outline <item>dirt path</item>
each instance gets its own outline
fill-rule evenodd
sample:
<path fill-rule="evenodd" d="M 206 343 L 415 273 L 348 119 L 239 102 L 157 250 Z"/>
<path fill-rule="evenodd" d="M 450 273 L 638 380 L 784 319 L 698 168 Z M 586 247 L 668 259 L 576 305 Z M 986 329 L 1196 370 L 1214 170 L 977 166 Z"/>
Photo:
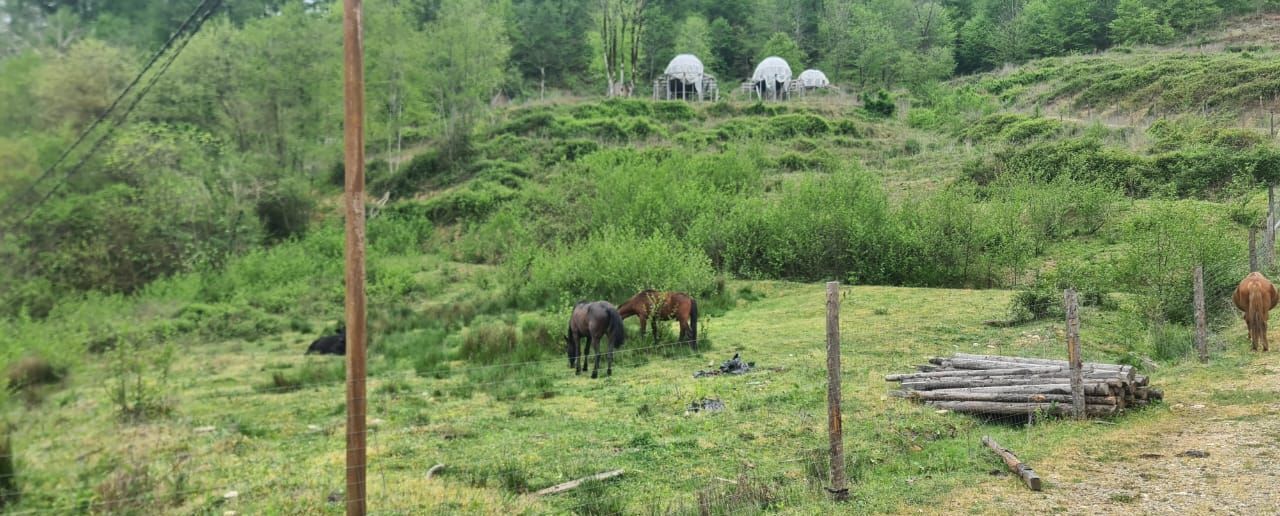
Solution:
<path fill-rule="evenodd" d="M 943 505 L 945 513 L 1018 514 L 1280 514 L 1280 353 L 1273 352 L 1240 368 L 1243 373 L 1238 379 L 1207 392 L 1186 391 L 1172 401 L 1167 413 L 1101 435 L 1071 449 L 1035 460 L 1033 465 L 1045 481 L 1044 492 L 1032 493 L 1006 474 L 992 475 L 991 480 L 956 491 Z"/>

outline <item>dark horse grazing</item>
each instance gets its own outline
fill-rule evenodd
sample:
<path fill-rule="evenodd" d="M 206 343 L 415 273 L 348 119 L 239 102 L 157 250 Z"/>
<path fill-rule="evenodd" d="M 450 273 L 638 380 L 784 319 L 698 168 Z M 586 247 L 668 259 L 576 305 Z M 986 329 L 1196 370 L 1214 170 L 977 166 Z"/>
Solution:
<path fill-rule="evenodd" d="M 625 334 L 622 320 L 617 311 L 610 303 L 603 301 L 589 302 L 583 301 L 576 304 L 570 318 L 566 335 L 566 349 L 571 367 L 575 369 L 575 375 L 586 371 L 591 350 L 595 350 L 595 364 L 590 377 L 597 378 L 600 361 L 600 340 L 607 335 L 609 340 L 608 363 L 606 375 L 611 376 L 614 351 L 623 345 Z M 589 342 L 583 352 L 579 354 L 579 345 L 582 338 L 589 338 Z M 578 367 L 578 356 L 582 356 L 581 368 Z"/>
<path fill-rule="evenodd" d="M 322 337 L 314 341 L 305 353 L 307 355 L 314 354 L 322 354 L 345 355 L 346 341 L 345 328 L 340 328 L 336 334 Z"/>
<path fill-rule="evenodd" d="M 660 321 L 678 320 L 680 327 L 680 342 L 689 341 L 691 349 L 697 350 L 697 328 L 698 310 L 696 301 L 687 294 L 680 292 L 662 292 L 646 288 L 619 306 L 618 311 L 623 319 L 634 315 L 639 317 L 640 333 L 643 338 L 647 321 L 651 321 L 654 343 L 657 344 L 658 335 L 657 324 Z"/>
<path fill-rule="evenodd" d="M 1268 311 L 1276 307 L 1280 297 L 1275 286 L 1261 274 L 1257 272 L 1252 272 L 1240 283 L 1233 296 L 1233 302 L 1244 314 L 1244 319 L 1248 328 L 1252 351 L 1257 351 L 1260 346 L 1262 351 L 1269 351 L 1269 345 L 1267 335 L 1267 327 Z"/>

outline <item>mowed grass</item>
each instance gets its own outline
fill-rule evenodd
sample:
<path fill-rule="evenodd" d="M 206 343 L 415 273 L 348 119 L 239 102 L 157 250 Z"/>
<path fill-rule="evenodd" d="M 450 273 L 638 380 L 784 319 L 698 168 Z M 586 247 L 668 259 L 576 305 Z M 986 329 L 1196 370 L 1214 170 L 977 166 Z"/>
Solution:
<path fill-rule="evenodd" d="M 634 338 L 635 320 L 627 321 L 632 337 L 617 356 L 612 377 L 574 376 L 561 355 L 523 364 L 482 366 L 458 361 L 425 376 L 388 366 L 373 352 L 369 385 L 368 506 L 375 512 L 582 514 L 810 512 L 836 510 L 826 493 L 825 293 L 822 284 L 732 283 L 730 289 L 750 288 L 728 312 L 700 321 L 706 345 L 697 352 Z M 18 413 L 14 440 L 26 507 L 79 510 L 105 498 L 102 479 L 127 466 L 142 473 L 120 482 L 137 492 L 137 510 L 183 513 L 341 513 L 344 469 L 345 410 L 340 357 L 302 356 L 311 336 L 291 333 L 259 342 L 185 342 L 169 383 L 172 416 L 140 424 L 119 423 L 113 415 L 105 367 L 90 367 L 42 405 Z M 1164 417 L 1160 407 L 1121 417 L 1114 426 L 1051 420 L 1027 428 L 1023 417 L 993 422 L 934 410 L 886 396 L 897 385 L 883 381 L 883 374 L 908 371 L 931 356 L 956 352 L 1057 357 L 1065 352 L 1058 320 L 1000 329 L 982 323 L 1006 315 L 1010 292 L 846 286 L 841 317 L 845 447 L 852 509 L 863 513 L 926 510 L 955 486 L 995 481 L 988 472 L 1001 466 L 977 441 L 987 433 L 1033 460 L 1076 438 L 1121 430 L 1130 422 Z M 1106 359 L 1106 340 L 1113 317 L 1088 307 L 1084 312 L 1085 359 Z M 625 469 L 623 477 L 555 496 L 536 498 L 528 493 L 562 482 L 613 469 Z M 694 371 L 713 368 L 737 352 L 757 367 L 747 375 L 693 378 Z M 1179 366 L 1152 375 L 1160 387 L 1199 374 L 1195 368 Z M 717 397 L 728 407 L 721 413 L 685 414 L 690 402 Z M 272 379 L 277 375 L 313 380 L 280 388 Z M 437 463 L 445 467 L 428 481 L 426 471 Z M 672 340 L 674 325 L 660 340 Z"/>

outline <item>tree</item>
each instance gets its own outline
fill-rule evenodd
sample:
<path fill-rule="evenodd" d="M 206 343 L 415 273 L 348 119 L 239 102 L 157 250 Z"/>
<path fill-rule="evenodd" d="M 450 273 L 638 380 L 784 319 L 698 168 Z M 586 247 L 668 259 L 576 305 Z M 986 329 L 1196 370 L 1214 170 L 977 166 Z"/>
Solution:
<path fill-rule="evenodd" d="M 703 17 L 696 15 L 690 15 L 684 20 L 675 36 L 675 52 L 693 54 L 701 59 L 709 59 L 711 52 L 710 27 Z"/>
<path fill-rule="evenodd" d="M 569 87 L 574 79 L 585 76 L 589 68 L 591 56 L 586 36 L 590 29 L 590 18 L 582 15 L 589 9 L 588 0 L 519 0 L 513 4 L 512 39 L 511 59 L 525 79 L 538 81 L 541 91 L 547 82 L 558 87 Z"/>
<path fill-rule="evenodd" d="M 716 18 L 710 25 L 710 52 L 713 57 L 712 61 L 716 67 L 717 71 L 726 77 L 742 77 L 751 74 L 750 54 L 746 53 L 744 48 L 740 41 L 740 33 L 732 27 L 725 18 Z"/>
<path fill-rule="evenodd" d="M 1000 64 L 997 37 L 998 27 L 985 15 L 981 13 L 965 22 L 959 33 L 956 52 L 957 72 L 962 73 L 969 73 L 993 69 Z"/>
<path fill-rule="evenodd" d="M 106 110 L 129 82 L 138 67 L 125 51 L 95 39 L 86 39 L 73 44 L 66 54 L 39 69 L 35 92 L 40 101 L 45 120 L 51 127 L 66 123 L 77 129 L 84 127 Z"/>
<path fill-rule="evenodd" d="M 641 40 L 645 19 L 646 0 L 599 0 L 600 36 L 605 78 L 607 86 L 607 96 L 629 96 L 634 89 L 635 77 L 639 61 Z"/>
<path fill-rule="evenodd" d="M 1160 4 L 1159 9 L 1165 20 L 1174 28 L 1184 32 L 1191 31 L 1207 26 L 1221 15 L 1222 9 L 1215 4 L 1214 0 L 1166 0 Z"/>
<path fill-rule="evenodd" d="M 1170 41 L 1174 36 L 1174 30 L 1159 19 L 1159 14 L 1153 9 L 1145 5 L 1142 0 L 1120 0 L 1116 10 L 1116 18 L 1109 25 L 1112 42 L 1119 44 L 1158 44 Z"/>
<path fill-rule="evenodd" d="M 503 81 L 510 51 L 504 32 L 493 29 L 500 26 L 502 19 L 494 2 L 469 0 L 443 0 L 437 19 L 428 25 L 426 32 L 432 36 L 432 43 L 427 50 L 426 66 L 429 71 L 426 91 L 443 123 L 443 132 L 447 141 L 445 152 L 452 158 L 465 151 L 474 123 L 474 117 Z"/>
<path fill-rule="evenodd" d="M 774 56 L 780 57 L 786 61 L 793 69 L 793 73 L 797 75 L 807 61 L 805 54 L 791 37 L 784 33 L 779 32 L 772 35 L 757 54 L 756 59 L 757 63 L 767 57 Z"/>

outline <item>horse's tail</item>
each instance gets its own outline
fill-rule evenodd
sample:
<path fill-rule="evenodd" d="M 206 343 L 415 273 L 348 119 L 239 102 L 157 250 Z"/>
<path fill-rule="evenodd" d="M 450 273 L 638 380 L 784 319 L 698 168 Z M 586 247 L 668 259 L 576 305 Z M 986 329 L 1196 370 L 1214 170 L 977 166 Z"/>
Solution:
<path fill-rule="evenodd" d="M 625 330 L 622 319 L 617 310 L 612 307 L 607 310 L 610 321 L 610 343 L 612 349 L 617 349 L 622 347 L 625 337 Z"/>
<path fill-rule="evenodd" d="M 690 320 L 689 322 L 690 326 L 691 338 L 695 347 L 697 342 L 698 324 L 698 310 L 697 301 L 690 296 L 691 305 L 690 312 Z"/>
<path fill-rule="evenodd" d="M 1247 315 L 1251 341 L 1257 334 L 1265 335 L 1266 308 L 1264 306 L 1260 289 L 1254 288 L 1250 288 L 1248 298 L 1248 313 Z"/>

